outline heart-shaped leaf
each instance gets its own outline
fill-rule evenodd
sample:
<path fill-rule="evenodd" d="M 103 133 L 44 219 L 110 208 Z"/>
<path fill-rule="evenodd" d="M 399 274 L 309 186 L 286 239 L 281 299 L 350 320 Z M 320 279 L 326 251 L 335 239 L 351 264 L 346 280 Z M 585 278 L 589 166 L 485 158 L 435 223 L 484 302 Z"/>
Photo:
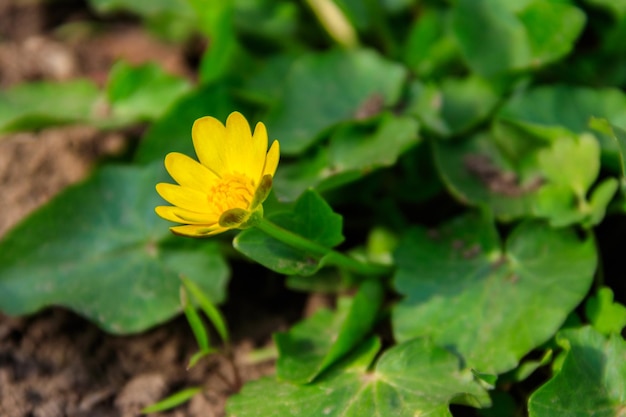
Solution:
<path fill-rule="evenodd" d="M 503 247 L 492 223 L 483 216 L 464 216 L 434 230 L 419 228 L 411 230 L 396 252 L 397 271 L 394 280 L 397 291 L 406 297 L 393 309 L 393 328 L 396 339 L 402 341 L 421 336 L 430 336 L 438 344 L 452 347 L 464 357 L 467 365 L 481 372 L 497 374 L 514 368 L 522 357 L 555 334 L 570 312 L 582 301 L 590 287 L 597 262 L 593 239 L 588 236 L 582 240 L 570 229 L 552 229 L 540 222 L 524 222 L 512 232 Z"/>
<path fill-rule="evenodd" d="M 167 222 L 158 218 L 154 212 L 154 207 L 162 203 L 154 188 L 154 184 L 167 178 L 161 162 L 140 168 L 111 166 L 102 168 L 83 183 L 69 188 L 12 230 L 0 243 L 0 310 L 12 315 L 28 314 L 47 306 L 56 305 L 65 306 L 92 320 L 108 331 L 115 333 L 139 332 L 164 321 L 181 311 L 179 297 L 180 277 L 184 276 L 196 282 L 215 303 L 223 299 L 228 270 L 215 242 L 201 242 L 176 238 L 169 233 Z"/>

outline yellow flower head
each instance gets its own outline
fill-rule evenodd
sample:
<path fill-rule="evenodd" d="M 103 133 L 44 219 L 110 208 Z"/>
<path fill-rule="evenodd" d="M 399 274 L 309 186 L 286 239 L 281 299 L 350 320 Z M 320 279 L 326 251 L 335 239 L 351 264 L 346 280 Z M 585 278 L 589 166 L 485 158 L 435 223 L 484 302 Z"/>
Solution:
<path fill-rule="evenodd" d="M 195 121 L 192 131 L 193 144 L 200 163 L 185 155 L 174 152 L 167 155 L 165 159 L 165 165 L 168 172 L 179 185 L 160 183 L 156 186 L 157 192 L 173 206 L 156 206 L 156 213 L 164 219 L 184 224 L 170 228 L 174 233 L 186 236 L 199 237 L 211 236 L 231 229 L 248 227 L 263 214 L 261 205 L 268 195 L 272 185 L 272 180 L 279 161 L 279 142 L 274 140 L 268 152 L 268 138 L 266 128 L 263 123 L 258 123 L 252 135 L 248 121 L 238 112 L 233 112 L 228 116 L 225 127 L 219 120 L 212 117 L 203 117 Z"/>

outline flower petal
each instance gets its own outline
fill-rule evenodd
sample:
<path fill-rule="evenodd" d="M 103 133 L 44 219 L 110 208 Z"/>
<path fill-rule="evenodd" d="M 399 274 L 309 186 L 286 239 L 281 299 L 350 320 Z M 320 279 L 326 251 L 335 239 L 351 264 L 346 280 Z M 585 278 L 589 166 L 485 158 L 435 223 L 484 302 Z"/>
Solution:
<path fill-rule="evenodd" d="M 194 122 L 192 129 L 192 139 L 196 153 L 202 165 L 203 165 L 220 177 L 230 172 L 228 164 L 227 153 L 226 149 L 228 146 L 226 129 L 220 121 L 210 116 L 206 116 L 198 119 Z"/>
<path fill-rule="evenodd" d="M 195 121 L 192 130 L 192 137 L 197 155 L 201 163 L 220 177 L 230 174 L 243 174 L 257 183 L 260 179 L 265 161 L 265 154 L 267 150 L 267 131 L 263 123 L 257 123 L 253 137 L 248 122 L 240 112 L 233 112 L 228 116 L 225 127 L 219 120 L 212 117 L 203 117 Z"/>
<path fill-rule="evenodd" d="M 174 234 L 190 237 L 206 237 L 211 236 L 230 230 L 219 226 L 210 227 L 194 225 L 186 225 L 182 226 L 171 227 L 170 229 Z"/>
<path fill-rule="evenodd" d="M 192 224 L 213 225 L 218 223 L 219 218 L 213 215 L 198 213 L 172 206 L 157 206 L 155 209 L 156 213 L 161 217 L 167 220 L 174 222 L 186 224 Z"/>
<path fill-rule="evenodd" d="M 279 142 L 275 140 L 272 144 L 267 154 L 264 167 L 262 176 L 269 175 L 273 177 L 277 168 L 280 156 L 280 149 Z"/>
<path fill-rule="evenodd" d="M 211 214 L 216 212 L 215 208 L 209 204 L 207 194 L 193 189 L 166 183 L 158 183 L 156 189 L 161 197 L 173 205 L 198 213 Z"/>
<path fill-rule="evenodd" d="M 198 191 L 205 192 L 210 189 L 218 178 L 214 173 L 193 159 L 181 153 L 173 152 L 167 155 L 165 159 L 165 167 L 174 180 L 179 184 L 184 187 L 190 188 Z"/>
<path fill-rule="evenodd" d="M 226 126 L 228 142 L 228 162 L 231 169 L 231 173 L 236 173 L 243 174 L 257 183 L 260 177 L 264 162 L 264 157 L 267 147 L 267 133 L 265 127 L 262 123 L 255 128 L 255 137 L 252 136 L 248 122 L 242 114 L 238 112 L 233 112 L 229 116 L 226 122 Z"/>
<path fill-rule="evenodd" d="M 254 133 L 252 139 L 252 144 L 251 148 L 252 152 L 252 158 L 254 162 L 249 168 L 249 172 L 243 174 L 247 174 L 257 185 L 262 177 L 262 173 L 265 162 L 268 145 L 268 138 L 266 126 L 260 121 L 255 127 Z"/>

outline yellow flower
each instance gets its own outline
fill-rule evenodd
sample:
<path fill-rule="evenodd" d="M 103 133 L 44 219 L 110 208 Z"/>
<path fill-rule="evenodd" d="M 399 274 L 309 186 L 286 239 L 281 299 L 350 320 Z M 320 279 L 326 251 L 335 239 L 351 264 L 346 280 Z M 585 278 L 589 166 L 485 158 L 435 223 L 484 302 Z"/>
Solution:
<path fill-rule="evenodd" d="M 211 236 L 234 228 L 245 228 L 251 226 L 263 213 L 261 205 L 268 195 L 272 185 L 272 180 L 279 161 L 279 142 L 274 140 L 268 152 L 268 138 L 266 128 L 263 123 L 258 123 L 252 135 L 248 121 L 238 112 L 233 112 L 228 116 L 225 127 L 219 120 L 212 117 L 203 117 L 195 121 L 192 130 L 192 139 L 199 162 L 185 155 L 174 152 L 167 155 L 165 159 L 165 165 L 168 172 L 179 185 L 160 183 L 156 186 L 157 192 L 173 206 L 156 206 L 156 213 L 164 219 L 184 224 L 170 228 L 174 233 L 186 236 L 199 237 Z"/>

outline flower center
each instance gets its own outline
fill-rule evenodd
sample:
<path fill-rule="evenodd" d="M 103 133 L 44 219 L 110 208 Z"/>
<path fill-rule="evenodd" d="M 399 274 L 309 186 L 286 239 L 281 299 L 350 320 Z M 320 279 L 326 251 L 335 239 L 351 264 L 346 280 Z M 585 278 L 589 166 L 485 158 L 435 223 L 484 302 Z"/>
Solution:
<path fill-rule="evenodd" d="M 253 198 L 255 190 L 254 187 L 254 181 L 244 175 L 235 173 L 226 175 L 218 180 L 208 191 L 208 202 L 220 213 L 235 208 L 248 209 Z"/>

